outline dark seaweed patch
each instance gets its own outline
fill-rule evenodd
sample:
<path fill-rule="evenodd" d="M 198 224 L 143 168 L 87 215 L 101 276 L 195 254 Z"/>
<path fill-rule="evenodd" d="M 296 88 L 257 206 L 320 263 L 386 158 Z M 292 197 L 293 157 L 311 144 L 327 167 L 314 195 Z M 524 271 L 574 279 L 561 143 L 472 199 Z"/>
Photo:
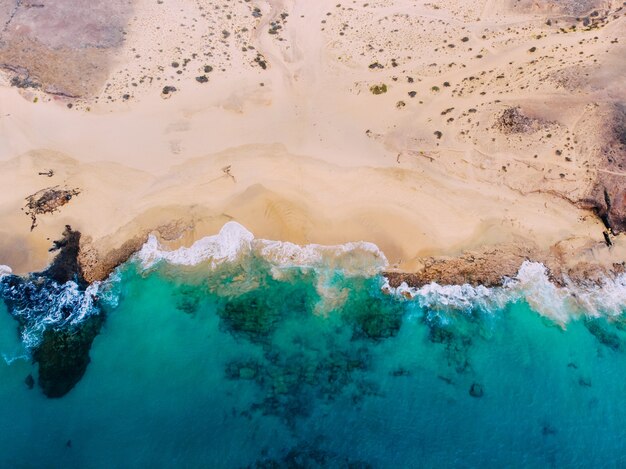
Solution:
<path fill-rule="evenodd" d="M 592 335 L 603 345 L 615 351 L 619 351 L 621 348 L 621 342 L 619 336 L 614 332 L 608 330 L 608 325 L 603 323 L 600 319 L 587 319 L 583 322 L 585 326 Z"/>
<path fill-rule="evenodd" d="M 294 447 L 287 450 L 283 455 L 276 458 L 263 458 L 248 466 L 249 469 L 274 469 L 285 468 L 300 469 L 319 468 L 356 469 L 369 469 L 373 467 L 369 463 L 362 461 L 350 459 L 332 452 L 321 449 L 319 444 L 312 443 L 301 443 Z"/>
<path fill-rule="evenodd" d="M 58 329 L 49 329 L 44 332 L 42 342 L 36 349 L 33 356 L 39 363 L 39 377 L 38 382 L 47 397 L 56 398 L 64 396 L 78 383 L 83 376 L 90 361 L 89 352 L 93 341 L 101 329 L 104 319 L 103 315 L 89 316 L 77 326 Z"/>

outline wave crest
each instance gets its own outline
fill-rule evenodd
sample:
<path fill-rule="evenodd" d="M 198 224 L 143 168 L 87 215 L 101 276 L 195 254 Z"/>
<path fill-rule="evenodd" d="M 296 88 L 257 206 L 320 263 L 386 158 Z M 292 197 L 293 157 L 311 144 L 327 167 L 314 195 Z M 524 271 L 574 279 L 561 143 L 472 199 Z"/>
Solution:
<path fill-rule="evenodd" d="M 25 279 L 15 276 L 5 276 L 0 279 L 0 295 L 9 306 L 9 310 L 12 316 L 19 322 L 22 341 L 27 348 L 32 350 L 40 344 L 46 329 L 53 328 L 60 328 L 79 325 L 87 316 L 100 314 L 101 310 L 99 304 L 108 304 L 114 307 L 117 301 L 117 296 L 110 287 L 111 282 L 95 282 L 83 289 L 76 282 L 71 281 L 61 284 L 44 277 L 29 278 Z"/>
<path fill-rule="evenodd" d="M 417 301 L 420 306 L 431 309 L 443 309 L 467 312 L 474 310 L 489 311 L 500 309 L 509 302 L 526 301 L 533 310 L 563 326 L 573 319 L 583 316 L 600 317 L 600 316 L 613 317 L 623 314 L 626 310 L 626 274 L 621 274 L 612 279 L 606 278 L 600 286 L 579 286 L 570 281 L 566 281 L 566 286 L 558 287 L 550 281 L 547 268 L 539 262 L 524 261 L 515 277 L 505 278 L 502 287 L 488 288 L 484 286 L 460 285 L 441 285 L 433 283 L 417 288 L 410 287 L 404 282 L 396 288 L 391 287 L 386 281 L 382 288 L 387 292 L 409 300 Z"/>
<path fill-rule="evenodd" d="M 135 256 L 145 270 L 162 261 L 173 265 L 192 266 L 206 264 L 213 268 L 226 263 L 233 263 L 251 256 L 259 257 L 269 263 L 276 275 L 280 275 L 280 270 L 293 267 L 306 268 L 328 268 L 342 270 L 347 275 L 371 276 L 377 274 L 388 265 L 386 257 L 375 244 L 366 242 L 354 242 L 332 246 L 313 244 L 303 246 L 288 242 L 256 239 L 253 234 L 240 224 L 231 221 L 225 224 L 217 235 L 209 236 L 196 241 L 192 246 L 169 251 L 162 248 L 155 236 L 151 235 L 148 240 Z"/>

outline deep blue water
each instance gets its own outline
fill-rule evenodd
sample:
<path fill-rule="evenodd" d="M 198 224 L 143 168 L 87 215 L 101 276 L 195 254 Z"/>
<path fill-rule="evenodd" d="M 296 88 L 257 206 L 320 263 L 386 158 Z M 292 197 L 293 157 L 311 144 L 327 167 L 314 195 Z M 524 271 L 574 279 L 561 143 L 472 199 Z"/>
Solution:
<path fill-rule="evenodd" d="M 243 271 L 236 268 L 214 271 L 163 266 L 144 271 L 132 262 L 120 270 L 111 290 L 101 308 L 107 318 L 90 351 L 91 361 L 83 378 L 64 398 L 46 398 L 36 383 L 31 390 L 24 382 L 29 373 L 37 379 L 37 366 L 27 356 L 16 322 L 0 304 L 0 310 L 0 410 L 0 467 L 377 467 L 622 467 L 626 465 L 626 362 L 623 318 L 572 319 L 564 327 L 532 310 L 523 299 L 514 299 L 500 307 L 466 309 L 421 307 L 419 302 L 381 292 L 381 278 L 346 277 L 339 271 L 323 272 L 325 287 L 331 286 L 333 301 L 321 302 L 320 271 L 293 268 L 279 281 L 263 263 Z"/>

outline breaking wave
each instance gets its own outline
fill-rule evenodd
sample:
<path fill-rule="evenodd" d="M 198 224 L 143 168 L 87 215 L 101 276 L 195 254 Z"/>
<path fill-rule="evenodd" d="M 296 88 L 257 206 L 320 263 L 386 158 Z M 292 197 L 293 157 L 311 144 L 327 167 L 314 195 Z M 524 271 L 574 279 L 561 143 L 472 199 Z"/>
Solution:
<path fill-rule="evenodd" d="M 117 295 L 112 287 L 117 277 L 113 276 L 106 282 L 95 282 L 85 288 L 81 288 L 74 280 L 62 284 L 42 276 L 23 278 L 12 275 L 5 275 L 0 278 L 0 296 L 9 307 L 10 312 L 20 325 L 20 332 L 22 341 L 27 348 L 31 350 L 37 347 L 41 341 L 45 330 L 52 328 L 61 328 L 78 325 L 88 316 L 101 314 L 101 305 L 106 304 L 114 307 L 117 303 Z"/>
<path fill-rule="evenodd" d="M 433 283 L 417 288 L 411 288 L 405 282 L 393 289 L 386 281 L 383 287 L 384 291 L 405 299 L 418 302 L 421 307 L 431 309 L 443 309 L 470 312 L 477 309 L 487 313 L 501 309 L 508 303 L 525 300 L 533 310 L 563 326 L 573 319 L 584 316 L 593 317 L 616 317 L 626 312 L 626 274 L 621 274 L 612 279 L 607 277 L 600 286 L 579 286 L 567 281 L 564 287 L 558 287 L 550 281 L 547 268 L 539 262 L 524 261 L 515 277 L 505 278 L 502 286 L 489 288 L 484 286 L 460 285 L 441 285 Z"/>
<path fill-rule="evenodd" d="M 233 263 L 254 256 L 267 261 L 278 276 L 280 270 L 293 267 L 302 268 L 320 268 L 341 270 L 348 276 L 373 276 L 388 265 L 386 257 L 375 244 L 367 242 L 354 242 L 332 246 L 312 244 L 302 246 L 288 242 L 274 241 L 255 238 L 253 234 L 237 222 L 227 222 L 217 235 L 202 238 L 189 247 L 183 247 L 169 251 L 162 248 L 155 236 L 151 235 L 136 256 L 145 270 L 162 261 L 175 265 L 186 266 L 207 265 L 212 268 L 228 263 Z"/>

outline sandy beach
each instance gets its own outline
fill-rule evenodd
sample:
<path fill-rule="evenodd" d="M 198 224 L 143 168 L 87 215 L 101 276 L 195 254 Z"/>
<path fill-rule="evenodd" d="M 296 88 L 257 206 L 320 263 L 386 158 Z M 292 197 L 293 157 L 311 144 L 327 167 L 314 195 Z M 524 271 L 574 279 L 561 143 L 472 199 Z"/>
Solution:
<path fill-rule="evenodd" d="M 418 272 L 431 259 L 493 249 L 529 249 L 524 255 L 559 267 L 591 262 L 613 268 L 626 258 L 626 161 L 626 17 L 622 2 L 587 1 L 576 7 L 556 1 L 510 2 L 445 0 L 436 3 L 394 0 L 353 3 L 286 1 L 240 2 L 221 6 L 203 0 L 114 2 L 77 17 L 71 28 L 58 18 L 82 5 L 66 0 L 2 7 L 0 46 L 0 135 L 0 261 L 19 274 L 43 268 L 53 256 L 47 250 L 68 224 L 82 233 L 83 248 L 95 281 L 155 233 L 172 249 L 218 232 L 227 221 L 235 220 L 261 238 L 299 243 L 339 244 L 354 241 L 374 242 L 388 257 L 392 271 Z M 53 186 L 78 193 L 52 213 L 38 214 L 35 228 L 24 210 L 26 197 Z"/>

